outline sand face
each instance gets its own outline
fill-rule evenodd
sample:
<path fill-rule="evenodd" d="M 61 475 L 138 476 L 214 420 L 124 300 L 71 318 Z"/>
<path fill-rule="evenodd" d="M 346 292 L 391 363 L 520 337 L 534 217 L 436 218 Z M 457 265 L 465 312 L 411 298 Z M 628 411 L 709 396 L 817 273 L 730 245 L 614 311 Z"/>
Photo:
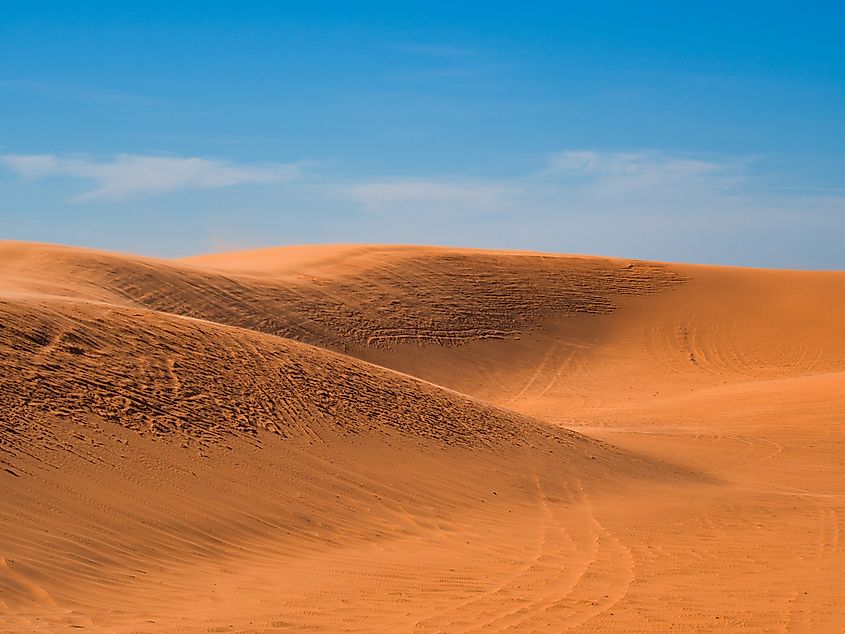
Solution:
<path fill-rule="evenodd" d="M 732 269 L 539 254 L 360 245 L 274 249 L 165 262 L 47 245 L 2 243 L 0 261 L 0 631 L 60 631 L 81 628 L 110 632 L 277 631 L 744 631 L 838 632 L 845 628 L 845 544 L 839 532 L 845 517 L 845 274 Z"/>

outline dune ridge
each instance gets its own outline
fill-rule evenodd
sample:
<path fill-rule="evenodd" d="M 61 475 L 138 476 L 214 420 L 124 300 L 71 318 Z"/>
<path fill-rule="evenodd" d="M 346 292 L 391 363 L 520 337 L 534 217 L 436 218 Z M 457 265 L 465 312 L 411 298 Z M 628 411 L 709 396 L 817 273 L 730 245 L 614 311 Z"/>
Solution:
<path fill-rule="evenodd" d="M 47 295 L 63 295 L 135 306 L 237 326 L 345 351 L 408 341 L 416 344 L 451 345 L 482 339 L 512 338 L 539 324 L 547 314 L 604 314 L 615 310 L 617 297 L 653 293 L 680 281 L 666 266 L 643 262 L 542 255 L 519 255 L 412 247 L 319 249 L 308 259 L 308 250 L 296 249 L 289 262 L 286 248 L 263 255 L 264 269 L 252 270 L 231 269 L 231 258 L 251 260 L 245 255 L 196 258 L 205 268 L 190 265 L 193 260 L 166 262 L 51 246 L 6 244 L 0 251 L 7 264 L 6 280 Z M 67 279 L 75 280 L 72 289 L 62 285 Z M 267 257 L 277 264 L 267 272 Z M 311 268 L 302 270 L 303 258 Z"/>
<path fill-rule="evenodd" d="M 627 631 L 841 631 L 839 577 L 845 561 L 841 531 L 845 485 L 842 468 L 845 355 L 845 274 L 737 269 L 544 254 L 372 245 L 293 247 L 165 261 L 52 245 L 0 242 L 0 535 L 0 630 L 8 631 L 192 632 L 197 631 Z"/>

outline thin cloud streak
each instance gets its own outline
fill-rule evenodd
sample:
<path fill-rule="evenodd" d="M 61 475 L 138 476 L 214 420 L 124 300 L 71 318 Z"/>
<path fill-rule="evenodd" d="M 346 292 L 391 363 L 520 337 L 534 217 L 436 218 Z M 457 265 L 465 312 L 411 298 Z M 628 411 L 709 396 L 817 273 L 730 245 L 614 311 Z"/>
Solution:
<path fill-rule="evenodd" d="M 722 174 L 735 170 L 738 166 L 735 160 L 729 161 L 725 159 L 711 160 L 671 155 L 657 151 L 623 152 L 600 152 L 583 150 L 562 152 L 554 155 L 549 159 L 547 167 L 539 173 L 544 175 L 557 176 L 577 175 L 610 176 L 632 178 L 658 174 L 664 176 L 676 175 L 687 176 Z"/>
<path fill-rule="evenodd" d="M 461 178 L 381 180 L 346 187 L 347 198 L 358 205 L 357 223 L 369 226 L 368 235 L 384 242 L 414 242 L 616 255 L 670 261 L 686 261 L 800 268 L 812 261 L 817 268 L 841 267 L 841 254 L 836 246 L 845 233 L 845 196 L 831 191 L 787 192 L 769 187 L 773 175 L 758 158 L 679 155 L 650 150 L 638 152 L 567 151 L 551 156 L 539 169 L 508 178 L 469 181 Z"/>
<path fill-rule="evenodd" d="M 442 58 L 461 58 L 474 57 L 479 55 L 479 51 L 469 48 L 455 45 L 439 43 L 404 43 L 386 47 L 389 49 L 413 55 L 428 56 Z"/>
<path fill-rule="evenodd" d="M 499 183 L 443 182 L 418 179 L 382 180 L 381 181 L 352 185 L 345 190 L 348 197 L 360 204 L 368 211 L 378 213 L 392 212 L 413 213 L 443 212 L 450 213 L 471 213 L 500 209 L 508 205 L 510 196 L 510 187 Z"/>
<path fill-rule="evenodd" d="M 335 240 L 442 243 L 492 247 L 603 253 L 670 260 L 751 263 L 822 261 L 814 234 L 825 235 L 826 262 L 839 263 L 838 250 L 831 246 L 845 230 L 845 195 L 836 190 L 788 191 L 770 187 L 776 172 L 768 172 L 760 159 L 676 154 L 651 150 L 632 152 L 602 152 L 583 150 L 551 154 L 533 170 L 503 178 L 472 178 L 456 174 L 436 178 L 395 175 L 351 180 L 336 173 L 306 171 L 308 164 L 241 164 L 206 158 L 124 154 L 107 160 L 53 155 L 0 155 L 0 163 L 37 186 L 45 178 L 68 180 L 59 191 L 82 182 L 94 185 L 70 201 L 124 201 L 154 194 L 173 196 L 155 206 L 174 204 L 180 191 L 230 188 L 237 185 L 287 183 L 284 187 L 251 188 L 217 193 L 202 203 L 219 214 L 252 209 L 252 221 L 243 226 L 243 234 L 285 235 L 297 230 L 305 241 Z M 749 246 L 746 259 L 727 257 L 731 251 Z"/>
<path fill-rule="evenodd" d="M 568 151 L 551 156 L 545 168 L 525 180 L 525 184 L 573 206 L 603 212 L 634 212 L 641 210 L 657 213 L 668 213 L 694 209 L 706 214 L 715 213 L 725 207 L 736 207 L 743 198 L 746 204 L 754 197 L 764 196 L 752 183 L 749 159 L 723 158 L 703 158 L 674 155 L 657 151 L 624 152 Z"/>
<path fill-rule="evenodd" d="M 830 227 L 831 232 L 841 231 L 845 208 L 845 196 L 832 191 L 814 193 L 777 191 L 768 187 L 753 158 L 711 157 L 704 158 L 649 150 L 637 152 L 568 151 L 551 156 L 539 170 L 506 179 L 465 181 L 461 178 L 382 180 L 346 187 L 347 196 L 365 213 L 378 213 L 386 229 L 424 220 L 430 227 L 447 220 L 466 230 L 470 223 L 489 236 L 521 236 L 535 245 L 553 244 L 551 236 L 580 236 L 580 244 L 649 244 L 637 237 L 638 232 L 649 233 L 651 242 L 667 243 L 666 253 L 677 245 L 692 244 L 713 232 L 726 231 L 750 237 L 779 231 L 784 234 L 814 224 Z"/>
<path fill-rule="evenodd" d="M 133 93 L 102 89 L 95 86 L 81 85 L 71 83 L 14 79 L 2 79 L 0 83 L 0 91 L 6 91 L 50 99 L 66 100 L 118 106 L 123 105 L 130 105 L 150 107 L 162 107 L 175 105 L 172 101 Z"/>
<path fill-rule="evenodd" d="M 120 154 L 105 162 L 83 157 L 63 157 L 52 154 L 34 155 L 0 154 L 0 162 L 19 176 L 30 181 L 57 176 L 94 182 L 95 188 L 74 197 L 71 201 L 122 200 L 140 196 L 160 194 L 186 189 L 209 189 L 248 184 L 262 184 L 288 182 L 300 178 L 308 163 L 246 165 L 208 158 L 128 154 Z"/>
<path fill-rule="evenodd" d="M 505 179 L 468 181 L 460 178 L 379 180 L 347 187 L 348 196 L 369 211 L 402 213 L 425 211 L 429 213 L 464 211 L 472 214 L 508 210 L 522 215 L 545 211 L 575 212 L 581 210 L 612 212 L 636 211 L 647 207 L 656 213 L 680 202 L 695 206 L 748 194 L 747 161 L 732 159 L 705 159 L 677 156 L 655 151 L 627 152 L 566 151 L 551 156 L 544 167 L 534 172 Z"/>

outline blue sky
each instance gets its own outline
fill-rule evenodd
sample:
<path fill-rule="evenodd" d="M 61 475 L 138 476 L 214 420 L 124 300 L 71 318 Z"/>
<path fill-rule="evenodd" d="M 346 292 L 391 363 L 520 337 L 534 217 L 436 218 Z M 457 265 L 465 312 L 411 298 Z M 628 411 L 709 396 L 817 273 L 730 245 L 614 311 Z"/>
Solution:
<path fill-rule="evenodd" d="M 75 244 L 168 257 L 209 251 L 312 242 L 418 243 L 590 253 L 669 260 L 780 267 L 845 268 L 845 9 L 841 3 L 715 2 L 693 3 L 243 2 L 4 2 L 0 8 L 0 237 Z"/>

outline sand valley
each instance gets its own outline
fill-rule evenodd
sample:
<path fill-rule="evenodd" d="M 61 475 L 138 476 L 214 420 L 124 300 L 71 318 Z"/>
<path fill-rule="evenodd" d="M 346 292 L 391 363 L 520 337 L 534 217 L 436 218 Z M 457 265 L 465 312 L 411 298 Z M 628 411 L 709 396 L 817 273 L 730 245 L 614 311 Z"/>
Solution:
<path fill-rule="evenodd" d="M 289 247 L 166 261 L 44 244 L 0 242 L 0 631 L 203 632 L 719 632 L 842 632 L 845 618 L 845 273 L 741 269 L 535 253 L 357 245 Z"/>

